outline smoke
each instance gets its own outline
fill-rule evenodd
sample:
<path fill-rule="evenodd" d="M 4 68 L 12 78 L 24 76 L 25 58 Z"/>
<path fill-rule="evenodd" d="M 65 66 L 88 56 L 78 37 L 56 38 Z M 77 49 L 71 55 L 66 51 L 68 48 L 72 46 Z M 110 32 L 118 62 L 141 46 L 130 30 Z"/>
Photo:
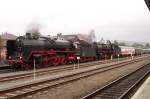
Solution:
<path fill-rule="evenodd" d="M 95 42 L 97 41 L 95 34 L 95 31 L 93 29 L 91 30 L 90 31 L 88 35 L 89 35 L 89 42 L 92 42 L 90 43 Z"/>
<path fill-rule="evenodd" d="M 42 24 L 40 23 L 38 22 L 40 21 L 34 20 L 30 22 L 27 26 L 26 34 L 27 33 L 40 33 L 41 27 L 42 29 Z"/>

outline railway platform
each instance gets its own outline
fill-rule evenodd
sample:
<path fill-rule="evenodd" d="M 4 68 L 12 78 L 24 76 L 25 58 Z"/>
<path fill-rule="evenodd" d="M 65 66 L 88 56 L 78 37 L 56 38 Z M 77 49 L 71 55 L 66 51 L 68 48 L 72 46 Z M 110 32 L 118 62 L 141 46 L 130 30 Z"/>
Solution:
<path fill-rule="evenodd" d="M 131 99 L 150 99 L 150 77 L 148 77 L 148 78 L 143 84 L 137 91 L 133 96 Z"/>

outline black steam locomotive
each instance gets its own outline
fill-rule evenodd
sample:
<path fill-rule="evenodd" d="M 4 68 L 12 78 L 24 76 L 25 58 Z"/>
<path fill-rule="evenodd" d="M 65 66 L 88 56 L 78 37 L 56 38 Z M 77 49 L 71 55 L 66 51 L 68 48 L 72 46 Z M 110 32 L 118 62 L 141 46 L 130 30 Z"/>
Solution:
<path fill-rule="evenodd" d="M 12 65 L 13 68 L 20 69 L 29 69 L 33 68 L 33 64 L 35 63 L 37 67 L 41 68 L 42 67 L 54 66 L 58 65 L 62 65 L 70 63 L 75 62 L 77 61 L 77 57 L 80 57 L 80 62 L 82 62 L 98 60 L 105 58 L 112 57 L 110 56 L 115 56 L 120 53 L 120 48 L 116 45 L 110 43 L 112 42 L 108 41 L 107 44 L 102 44 L 94 42 L 89 43 L 77 35 L 64 35 L 53 37 L 42 37 L 42 36 L 37 39 L 34 39 L 29 32 L 25 34 L 27 35 L 18 37 L 16 40 L 8 40 L 7 43 L 7 59 L 9 64 Z"/>

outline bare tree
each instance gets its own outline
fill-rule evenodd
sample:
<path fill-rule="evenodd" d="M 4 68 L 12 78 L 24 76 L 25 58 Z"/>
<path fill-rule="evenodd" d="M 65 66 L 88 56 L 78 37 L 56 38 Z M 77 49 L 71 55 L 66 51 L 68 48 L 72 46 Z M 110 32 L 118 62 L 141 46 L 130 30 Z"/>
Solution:
<path fill-rule="evenodd" d="M 142 48 L 145 47 L 141 44 L 137 43 L 133 43 L 133 45 L 131 46 L 136 47 Z"/>
<path fill-rule="evenodd" d="M 105 42 L 104 38 L 100 38 L 102 39 L 98 42 L 102 44 L 105 43 Z"/>
<path fill-rule="evenodd" d="M 119 43 L 115 40 L 114 39 L 114 44 L 117 45 L 119 45 Z"/>
<path fill-rule="evenodd" d="M 145 48 L 150 48 L 150 44 L 148 43 L 146 43 L 145 46 Z"/>
<path fill-rule="evenodd" d="M 118 46 L 126 46 L 126 43 L 122 42 L 118 44 L 120 45 Z"/>

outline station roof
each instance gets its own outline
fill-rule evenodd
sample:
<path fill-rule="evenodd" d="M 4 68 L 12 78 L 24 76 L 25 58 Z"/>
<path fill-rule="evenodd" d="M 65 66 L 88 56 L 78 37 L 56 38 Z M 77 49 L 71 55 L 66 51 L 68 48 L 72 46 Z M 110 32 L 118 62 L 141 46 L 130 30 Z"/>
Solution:
<path fill-rule="evenodd" d="M 77 40 L 82 41 L 89 42 L 89 38 L 88 35 L 84 34 L 75 34 L 71 35 L 62 35 L 60 36 L 67 40 L 75 41 L 79 41 Z"/>
<path fill-rule="evenodd" d="M 9 33 L 3 33 L 2 32 L 1 39 L 8 40 L 14 40 L 18 37 L 14 35 Z"/>

